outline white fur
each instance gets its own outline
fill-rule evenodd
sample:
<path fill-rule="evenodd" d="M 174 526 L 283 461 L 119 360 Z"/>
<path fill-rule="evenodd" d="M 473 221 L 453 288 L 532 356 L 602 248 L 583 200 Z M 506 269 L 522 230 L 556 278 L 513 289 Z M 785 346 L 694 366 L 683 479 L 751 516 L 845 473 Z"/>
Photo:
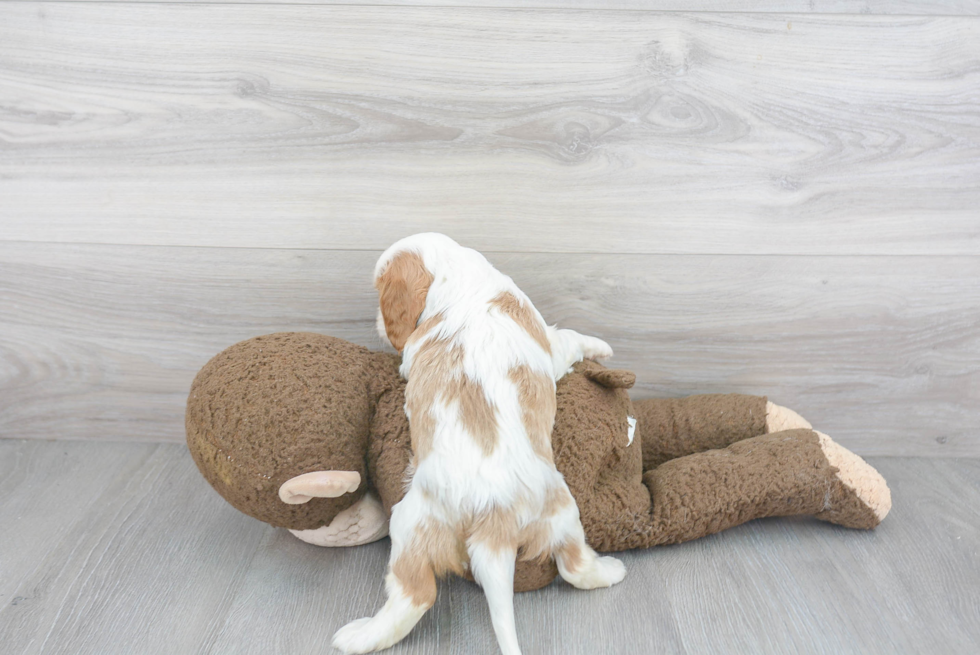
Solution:
<path fill-rule="evenodd" d="M 412 236 L 395 243 L 380 258 L 375 269 L 376 280 L 395 256 L 406 251 L 418 253 L 433 278 L 419 322 L 440 313 L 444 319 L 426 335 L 410 338 L 402 354 L 401 374 L 412 383 L 413 359 L 420 346 L 430 339 L 447 338 L 464 347 L 463 374 L 480 384 L 495 410 L 497 429 L 496 446 L 488 457 L 476 441 L 468 437 L 456 403 L 434 403 L 435 428 L 432 452 L 419 461 L 404 499 L 393 508 L 390 529 L 392 544 L 391 562 L 412 545 L 416 527 L 428 519 L 454 527 L 467 516 L 479 515 L 496 508 L 517 511 L 519 528 L 540 519 L 548 490 L 557 487 L 568 491 L 563 478 L 553 464 L 536 455 L 525 431 L 517 389 L 508 372 L 522 364 L 557 381 L 583 358 L 603 358 L 613 354 L 606 342 L 571 331 L 548 327 L 525 294 L 505 275 L 496 270 L 478 251 L 462 247 L 445 235 L 428 233 Z M 516 551 L 496 552 L 471 539 L 466 544 L 471 572 L 484 589 L 503 655 L 520 655 L 513 615 L 513 580 Z M 336 634 L 334 645 L 348 652 L 364 652 L 389 646 L 403 637 L 426 610 L 407 603 L 396 580 L 388 573 L 389 600 L 376 617 L 351 623 Z M 616 558 L 598 558 L 586 544 L 577 506 L 572 502 L 550 519 L 552 548 L 572 541 L 580 547 L 583 565 L 573 574 L 558 556 L 559 571 L 566 580 L 581 589 L 612 585 L 624 579 L 625 569 Z M 548 338 L 551 354 L 509 316 L 492 307 L 491 301 L 503 292 L 512 293 L 532 313 Z M 383 317 L 379 317 L 379 332 L 385 337 Z M 447 378 L 445 386 L 459 382 Z"/>

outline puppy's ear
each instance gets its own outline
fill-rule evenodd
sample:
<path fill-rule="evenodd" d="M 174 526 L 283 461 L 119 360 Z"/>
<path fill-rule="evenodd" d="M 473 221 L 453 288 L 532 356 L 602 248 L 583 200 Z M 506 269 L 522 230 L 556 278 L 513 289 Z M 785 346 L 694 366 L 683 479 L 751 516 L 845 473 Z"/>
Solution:
<path fill-rule="evenodd" d="M 419 318 L 424 309 L 429 288 L 434 278 L 425 267 L 421 256 L 413 252 L 403 252 L 393 258 L 383 272 L 375 281 L 375 286 L 379 293 L 379 303 L 387 337 L 395 349 L 401 352 L 410 336 L 415 329 Z"/>

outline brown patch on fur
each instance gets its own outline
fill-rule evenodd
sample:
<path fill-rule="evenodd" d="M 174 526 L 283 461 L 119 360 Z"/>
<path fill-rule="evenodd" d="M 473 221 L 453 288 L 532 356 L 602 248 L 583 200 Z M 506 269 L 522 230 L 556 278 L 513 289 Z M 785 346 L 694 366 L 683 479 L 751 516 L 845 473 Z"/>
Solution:
<path fill-rule="evenodd" d="M 503 292 L 490 301 L 491 307 L 495 307 L 503 313 L 507 315 L 519 325 L 550 355 L 551 350 L 545 329 L 543 325 L 528 306 L 522 305 L 518 298 L 509 292 Z"/>
<path fill-rule="evenodd" d="M 553 455 L 551 437 L 556 411 L 556 399 L 554 383 L 549 376 L 534 371 L 524 364 L 509 370 L 509 377 L 517 387 L 519 400 L 522 410 L 522 420 L 534 452 L 543 459 L 553 463 Z"/>
<path fill-rule="evenodd" d="M 497 424 L 494 407 L 490 403 L 481 385 L 464 375 L 457 385 L 450 387 L 447 400 L 457 400 L 459 404 L 461 417 L 464 426 L 482 449 L 484 456 L 490 456 L 495 448 L 497 439 Z"/>
<path fill-rule="evenodd" d="M 552 531 L 549 521 L 539 520 L 527 525 L 520 530 L 518 537 L 519 548 L 518 555 L 518 560 L 523 561 L 537 560 L 543 564 L 551 558 L 551 539 Z"/>
<path fill-rule="evenodd" d="M 436 583 L 433 569 L 424 551 L 412 549 L 402 552 L 392 566 L 392 573 L 398 580 L 402 586 L 404 592 L 416 606 L 428 608 L 432 606 L 436 599 Z"/>
<path fill-rule="evenodd" d="M 545 563 L 551 558 L 553 551 L 551 544 L 552 530 L 549 519 L 574 502 L 569 492 L 561 487 L 551 487 L 546 493 L 541 512 L 541 518 L 523 527 L 520 531 L 518 536 L 519 550 L 518 559 L 522 561 L 537 560 L 541 563 Z"/>
<path fill-rule="evenodd" d="M 427 554 L 435 575 L 441 577 L 450 572 L 461 576 L 465 575 L 466 567 L 468 560 L 464 536 L 458 526 L 454 528 L 428 518 L 423 525 L 418 527 L 416 533 L 419 545 Z"/>
<path fill-rule="evenodd" d="M 389 263 L 382 274 L 375 281 L 375 286 L 379 293 L 379 302 L 388 338 L 397 351 L 401 352 L 410 336 L 415 331 L 417 322 L 424 308 L 428 291 L 434 277 L 425 267 L 421 256 L 413 252 L 402 252 L 395 256 Z"/>
<path fill-rule="evenodd" d="M 564 567 L 571 573 L 577 573 L 583 563 L 582 552 L 578 544 L 573 541 L 567 541 L 560 546 L 557 552 L 557 557 L 561 558 Z"/>
<path fill-rule="evenodd" d="M 542 511 L 542 517 L 547 518 L 554 516 L 562 509 L 573 503 L 573 499 L 568 491 L 559 487 L 552 487 L 547 491 Z"/>
<path fill-rule="evenodd" d="M 431 411 L 431 402 L 423 408 L 414 408 L 409 404 L 407 404 L 412 417 L 410 423 L 410 436 L 414 455 L 416 459 L 416 464 L 427 456 L 431 451 L 433 446 L 435 426 L 435 420 Z"/>
<path fill-rule="evenodd" d="M 399 556 L 392 568 L 392 573 L 398 578 L 405 592 L 416 606 L 429 607 L 435 602 L 436 594 L 435 577 L 441 577 L 451 572 L 461 576 L 467 576 L 468 557 L 466 546 L 466 539 L 461 526 L 453 527 L 428 518 L 415 529 L 413 541 Z"/>
<path fill-rule="evenodd" d="M 420 322 L 408 341 L 414 342 L 420 340 L 445 319 L 442 311 Z"/>
<path fill-rule="evenodd" d="M 464 351 L 460 344 L 451 344 L 450 339 L 441 338 L 428 340 L 420 346 L 413 359 L 411 376 L 406 388 L 406 406 L 411 417 L 411 431 L 413 448 L 421 460 L 431 451 L 435 425 L 432 410 L 433 403 L 439 400 L 448 404 L 458 403 L 462 424 L 488 457 L 495 448 L 498 427 L 494 407 L 487 398 L 482 386 L 464 374 L 462 370 Z"/>
<path fill-rule="evenodd" d="M 426 385 L 437 385 L 431 389 L 433 396 L 440 391 L 446 379 L 462 369 L 464 350 L 460 344 L 452 344 L 450 339 L 444 337 L 426 341 L 419 347 L 414 356 L 412 366 L 414 379 L 423 379 Z M 414 372 L 417 364 L 421 370 Z"/>
<path fill-rule="evenodd" d="M 513 511 L 509 509 L 498 508 L 483 514 L 479 517 L 474 518 L 468 531 L 471 539 L 495 551 L 516 550 L 518 529 L 516 516 Z"/>
<path fill-rule="evenodd" d="M 456 370 L 462 367 L 463 354 L 462 349 L 457 346 L 451 348 L 449 340 L 443 338 L 428 340 L 420 346 L 413 359 L 413 373 L 405 389 L 406 408 L 410 417 L 410 431 L 413 451 L 418 460 L 424 459 L 431 451 L 434 437 L 435 421 L 432 411 L 433 404 Z"/>

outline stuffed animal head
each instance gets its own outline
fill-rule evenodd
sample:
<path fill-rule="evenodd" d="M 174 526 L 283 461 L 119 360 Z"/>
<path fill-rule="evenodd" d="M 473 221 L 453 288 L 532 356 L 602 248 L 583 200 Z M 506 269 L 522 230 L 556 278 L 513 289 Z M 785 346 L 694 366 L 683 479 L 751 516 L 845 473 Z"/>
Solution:
<path fill-rule="evenodd" d="M 187 442 L 192 455 L 205 478 L 227 501 L 241 511 L 275 526 L 303 530 L 328 525 L 335 516 L 361 498 L 368 488 L 367 454 L 370 424 L 377 401 L 387 387 L 397 386 L 397 357 L 371 351 L 341 339 L 310 333 L 277 333 L 240 342 L 214 357 L 196 376 L 188 400 L 186 416 Z M 302 484 L 333 488 L 335 497 L 304 498 Z M 301 479 L 290 489 L 280 490 L 284 482 L 314 471 L 317 479 Z"/>

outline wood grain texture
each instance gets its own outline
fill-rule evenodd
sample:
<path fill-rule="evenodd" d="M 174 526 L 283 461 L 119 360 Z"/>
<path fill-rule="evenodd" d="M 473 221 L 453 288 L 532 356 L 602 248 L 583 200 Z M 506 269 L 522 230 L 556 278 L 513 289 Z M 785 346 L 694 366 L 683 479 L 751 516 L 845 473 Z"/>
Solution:
<path fill-rule="evenodd" d="M 375 612 L 383 601 L 383 577 L 389 541 L 348 549 L 319 549 L 237 513 L 206 485 L 182 445 L 0 441 L 1 456 L 34 463 L 14 488 L 0 486 L 0 509 L 13 494 L 44 498 L 4 531 L 17 533 L 17 543 L 0 536 L 0 561 L 5 563 L 0 615 L 5 652 L 13 655 L 133 653 L 212 654 L 325 653 L 333 632 L 350 619 Z M 685 544 L 619 554 L 629 568 L 625 581 L 612 589 L 584 593 L 561 582 L 515 598 L 518 631 L 525 654 L 552 653 L 805 653 L 835 655 L 856 653 L 975 652 L 980 644 L 980 460 L 878 459 L 871 461 L 890 482 L 895 503 L 891 515 L 873 532 L 852 531 L 807 519 L 768 519 Z M 483 595 L 477 586 L 456 578 L 441 582 L 437 604 L 393 654 L 487 655 L 498 653 Z M 79 519 L 52 538 L 49 515 L 63 516 L 69 510 Z M 49 466 L 61 473 L 65 487 L 56 493 L 46 488 Z M 104 478 L 105 485 L 93 488 L 88 477 Z M 87 462 L 84 466 L 57 465 L 61 461 Z"/>
<path fill-rule="evenodd" d="M 548 321 L 605 338 L 617 352 L 610 365 L 630 368 L 639 374 L 634 398 L 728 392 L 758 393 L 799 411 L 821 429 L 861 454 L 980 456 L 980 287 L 980 257 L 741 257 L 495 253 L 489 259 L 527 292 Z M 339 336 L 372 348 L 381 347 L 373 328 L 377 299 L 369 278 L 377 252 L 226 249 L 0 243 L 0 437 L 183 441 L 183 408 L 193 375 L 212 356 L 238 340 L 275 331 L 315 331 Z"/>
<path fill-rule="evenodd" d="M 976 0 L 382 0 L 135 0 L 118 0 L 128 2 L 197 2 L 247 4 L 294 4 L 361 6 L 471 7 L 515 8 L 526 9 L 539 8 L 579 10 L 584 9 L 646 11 L 714 12 L 736 13 L 741 12 L 888 15 L 980 15 L 980 3 Z M 99 0 L 70 0 L 82 2 Z"/>
<path fill-rule="evenodd" d="M 0 439 L 0 526 L 4 526 L 0 533 L 0 607 L 22 602 L 15 592 L 37 571 L 39 564 L 66 539 L 84 527 L 84 514 L 69 500 L 74 497 L 92 500 L 106 493 L 113 476 L 93 475 L 92 471 L 112 471 L 125 470 L 131 459 L 130 451 L 124 448 L 107 449 L 67 447 L 61 448 L 49 442 L 40 440 L 29 442 Z M 17 528 L 25 522 L 32 523 L 29 532 Z"/>
<path fill-rule="evenodd" d="M 736 13 L 732 14 L 271 5 L 36 3 L 0 3 L 0 240 L 255 247 L 381 249 L 402 235 L 429 229 L 445 231 L 484 251 L 777 254 L 979 254 L 980 236 L 980 18 Z"/>
<path fill-rule="evenodd" d="M 227 514 L 219 499 L 207 495 L 207 486 L 182 447 L 145 444 L 79 444 L 82 448 L 48 442 L 46 448 L 69 452 L 69 457 L 89 459 L 95 453 L 105 461 L 85 467 L 57 468 L 65 482 L 57 497 L 34 512 L 21 515 L 7 530 L 13 529 L 33 548 L 29 574 L 13 593 L 17 599 L 0 605 L 0 634 L 4 635 L 4 653 L 194 653 L 201 639 L 216 629 L 214 624 L 235 594 L 253 553 L 272 530 L 242 515 Z M 61 528 L 66 533 L 54 544 L 30 541 L 37 531 L 48 530 L 48 511 L 57 510 L 62 503 L 80 517 Z M 108 484 L 96 494 L 85 494 L 85 477 L 103 478 Z M 2 441 L 0 446 L 8 450 L 18 444 L 24 442 Z M 32 490 L 37 493 L 45 491 L 34 477 Z"/>

